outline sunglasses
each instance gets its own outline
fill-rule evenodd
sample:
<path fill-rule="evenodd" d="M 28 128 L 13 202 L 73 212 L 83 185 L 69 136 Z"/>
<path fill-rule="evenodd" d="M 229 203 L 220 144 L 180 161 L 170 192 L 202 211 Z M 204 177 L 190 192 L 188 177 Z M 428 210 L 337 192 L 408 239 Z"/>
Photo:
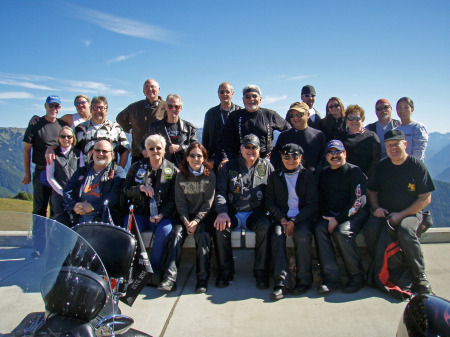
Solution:
<path fill-rule="evenodd" d="M 326 156 L 327 154 L 327 156 L 338 155 L 344 152 L 342 150 L 338 150 L 336 151 L 331 151 L 327 152 Z"/>
<path fill-rule="evenodd" d="M 107 110 L 107 107 L 103 106 L 94 106 L 92 109 L 95 111 L 103 111 Z"/>
<path fill-rule="evenodd" d="M 362 119 L 362 117 L 358 116 L 349 116 L 348 115 L 347 120 L 352 121 L 361 121 Z"/>
<path fill-rule="evenodd" d="M 73 139 L 73 136 L 71 135 L 60 135 L 59 137 L 63 139 L 67 139 L 65 138 L 69 139 Z"/>
<path fill-rule="evenodd" d="M 246 99 L 256 98 L 260 95 L 255 94 L 247 94 L 244 96 L 245 98 Z"/>
<path fill-rule="evenodd" d="M 338 104 L 333 104 L 335 105 L 329 105 L 328 107 L 330 111 L 332 108 L 338 108 L 341 106 Z"/>
<path fill-rule="evenodd" d="M 180 110 L 182 106 L 183 105 L 169 104 L 167 105 L 168 109 L 172 109 L 175 108 L 176 110 Z"/>
<path fill-rule="evenodd" d="M 314 97 L 317 95 L 309 94 L 305 94 L 302 96 L 308 97 L 306 98 Z"/>
<path fill-rule="evenodd" d="M 162 149 L 162 147 L 158 146 L 156 147 L 151 147 L 148 149 L 152 152 L 156 150 L 159 151 L 163 150 Z"/>
<path fill-rule="evenodd" d="M 231 91 L 227 90 L 221 90 L 220 89 L 219 94 L 223 95 L 224 94 L 231 94 Z"/>
<path fill-rule="evenodd" d="M 258 148 L 259 147 L 257 147 L 250 145 L 245 145 L 244 148 L 248 150 L 250 149 L 255 150 Z"/>
<path fill-rule="evenodd" d="M 381 111 L 386 110 L 392 107 L 389 105 L 385 105 L 383 106 L 378 107 L 377 106 L 376 111 Z"/>
<path fill-rule="evenodd" d="M 109 150 L 95 149 L 94 149 L 95 153 L 100 154 L 107 154 L 113 151 Z"/>
<path fill-rule="evenodd" d="M 77 102 L 76 101 L 75 106 L 78 106 L 83 105 L 87 103 L 87 101 L 79 101 L 81 102 Z"/>
<path fill-rule="evenodd" d="M 296 117 L 300 118 L 304 117 L 306 113 L 304 112 L 300 113 L 291 113 L 290 116 L 292 118 Z"/>
<path fill-rule="evenodd" d="M 298 160 L 300 156 L 298 155 L 283 155 L 283 159 L 288 160 L 292 159 L 294 160 Z"/>
<path fill-rule="evenodd" d="M 50 108 L 57 108 L 57 109 L 61 108 L 61 105 L 56 103 L 53 103 L 48 105 Z"/>
<path fill-rule="evenodd" d="M 193 159 L 197 159 L 195 158 L 202 159 L 203 157 L 203 155 L 197 154 L 191 154 L 193 153 L 189 154 L 189 157 Z"/>

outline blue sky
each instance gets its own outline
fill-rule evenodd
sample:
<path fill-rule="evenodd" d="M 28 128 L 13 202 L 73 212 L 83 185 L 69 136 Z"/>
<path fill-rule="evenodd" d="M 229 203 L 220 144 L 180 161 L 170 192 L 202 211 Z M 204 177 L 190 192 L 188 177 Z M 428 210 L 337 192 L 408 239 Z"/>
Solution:
<path fill-rule="evenodd" d="M 358 104 L 366 110 L 366 124 L 375 121 L 374 104 L 379 97 L 387 98 L 394 105 L 401 96 L 413 98 L 416 108 L 412 118 L 425 123 L 429 132 L 449 132 L 450 117 L 447 96 L 450 92 L 450 1 L 223 1 L 37 1 L 1 0 L 0 4 L 1 52 L 0 61 L 0 126 L 25 127 L 33 114 L 44 114 L 44 100 L 50 94 L 59 95 L 63 101 L 60 115 L 74 112 L 73 99 L 77 94 L 106 95 L 109 105 L 108 118 L 114 120 L 117 114 L 129 104 L 143 98 L 142 85 L 146 78 L 154 78 L 160 83 L 162 97 L 172 92 L 181 95 L 184 105 L 181 117 L 201 127 L 207 109 L 218 104 L 217 87 L 221 81 L 231 81 L 235 90 L 234 102 L 242 105 L 242 88 L 248 84 L 259 84 L 263 95 L 262 106 L 275 110 L 283 117 L 292 102 L 299 100 L 301 87 L 306 84 L 314 85 L 317 92 L 315 108 L 324 113 L 328 97 L 339 96 L 345 105 Z"/>

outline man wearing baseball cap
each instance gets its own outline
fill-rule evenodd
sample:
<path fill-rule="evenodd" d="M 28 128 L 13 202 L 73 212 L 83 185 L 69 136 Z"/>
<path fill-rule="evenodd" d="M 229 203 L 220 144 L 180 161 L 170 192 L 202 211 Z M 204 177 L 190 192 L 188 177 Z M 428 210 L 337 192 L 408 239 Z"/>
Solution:
<path fill-rule="evenodd" d="M 314 86 L 310 85 L 306 85 L 302 87 L 301 94 L 301 100 L 308 106 L 310 114 L 308 121 L 309 126 L 315 129 L 320 129 L 321 123 L 321 117 L 319 113 L 313 106 L 315 102 L 316 92 Z M 286 116 L 286 120 L 292 125 L 290 118 L 289 111 Z"/>
<path fill-rule="evenodd" d="M 61 108 L 61 101 L 58 96 L 52 95 L 47 97 L 44 106 L 47 113 L 37 121 L 34 125 L 29 124 L 25 132 L 23 140 L 24 144 L 23 151 L 24 176 L 22 182 L 25 185 L 33 183 L 33 212 L 31 213 L 46 217 L 47 213 L 47 208 L 50 201 L 52 190 L 46 179 L 46 166 L 45 153 L 47 148 L 53 146 L 57 145 L 58 137 L 59 133 L 63 126 L 67 125 L 64 121 L 57 119 L 58 114 Z M 36 251 L 32 254 L 37 257 L 42 251 L 43 247 L 36 247 Z M 36 240 L 36 235 L 41 237 L 43 234 L 36 234 L 35 231 L 40 226 L 33 226 L 33 236 Z M 31 162 L 35 163 L 35 169 L 31 177 Z M 33 149 L 32 158 L 31 151 Z"/>
<path fill-rule="evenodd" d="M 255 231 L 256 237 L 255 251 L 254 274 L 257 288 L 266 290 L 269 286 L 269 262 L 268 249 L 270 240 L 269 236 L 271 224 L 264 207 L 264 196 L 268 178 L 273 169 L 268 159 L 260 158 L 260 145 L 259 138 L 253 134 L 248 134 L 242 138 L 242 143 L 240 149 L 241 155 L 237 158 L 227 161 L 218 173 L 216 189 L 216 211 L 218 215 L 214 223 L 216 232 L 217 254 L 219 269 L 216 283 L 217 287 L 227 287 L 234 276 L 234 267 L 231 240 L 231 231 L 240 228 L 248 229 Z"/>
<path fill-rule="evenodd" d="M 35 170 L 33 174 L 33 214 L 37 214 L 45 217 L 47 213 L 47 208 L 50 198 L 52 189 L 46 180 L 45 170 L 46 170 L 45 152 L 48 146 L 52 146 L 57 144 L 59 132 L 63 126 L 68 124 L 56 118 L 61 108 L 61 99 L 57 96 L 53 95 L 47 97 L 45 104 L 46 114 L 34 125 L 29 125 L 25 132 L 23 140 L 24 141 L 23 158 L 24 169 L 25 173 L 21 184 L 27 184 L 31 183 L 31 172 L 30 168 L 31 160 L 35 165 Z M 33 153 L 31 158 L 31 149 L 33 149 Z"/>
<path fill-rule="evenodd" d="M 376 102 L 375 106 L 375 110 L 378 120 L 378 121 L 367 125 L 367 129 L 373 132 L 375 132 L 380 140 L 384 140 L 384 134 L 400 125 L 400 121 L 391 118 L 392 112 L 392 107 L 389 101 L 385 98 L 381 98 Z M 384 142 L 381 142 L 381 158 L 385 158 L 387 155 L 385 146 Z"/>
<path fill-rule="evenodd" d="M 385 254 L 377 250 L 378 239 L 383 231 L 388 231 L 397 238 L 409 268 L 412 279 L 412 287 L 411 291 L 421 293 L 431 293 L 431 287 L 425 273 L 424 260 L 417 231 L 422 221 L 422 211 L 431 201 L 431 193 L 435 188 L 430 175 L 424 163 L 406 153 L 407 144 L 404 133 L 399 130 L 390 130 L 384 136 L 384 140 L 388 157 L 381 160 L 377 166 L 368 183 L 368 197 L 373 214 L 364 227 L 364 235 L 370 255 L 374 258 L 378 254 Z"/>
<path fill-rule="evenodd" d="M 291 104 L 288 112 L 289 118 L 288 120 L 293 127 L 286 131 L 282 132 L 279 136 L 273 152 L 271 156 L 271 162 L 276 170 L 282 167 L 282 162 L 280 152 L 281 149 L 285 144 L 292 143 L 300 145 L 304 152 L 303 159 L 305 168 L 314 173 L 317 170 L 322 160 L 325 150 L 326 142 L 326 138 L 322 131 L 313 128 L 308 125 L 309 117 L 310 117 L 309 106 L 303 102 L 295 102 Z"/>
<path fill-rule="evenodd" d="M 356 243 L 356 238 L 369 216 L 365 206 L 367 188 L 365 175 L 359 167 L 346 162 L 346 152 L 341 140 L 331 140 L 326 146 L 326 159 L 330 166 L 321 172 L 319 176 L 319 214 L 321 218 L 314 228 L 323 281 L 318 290 L 319 294 L 327 294 L 341 287 L 340 274 L 331 238 L 333 238 L 342 257 L 349 280 L 345 285 L 343 291 L 347 293 L 357 292 L 364 284 L 365 278 L 365 272 L 362 266 L 362 258 Z"/>

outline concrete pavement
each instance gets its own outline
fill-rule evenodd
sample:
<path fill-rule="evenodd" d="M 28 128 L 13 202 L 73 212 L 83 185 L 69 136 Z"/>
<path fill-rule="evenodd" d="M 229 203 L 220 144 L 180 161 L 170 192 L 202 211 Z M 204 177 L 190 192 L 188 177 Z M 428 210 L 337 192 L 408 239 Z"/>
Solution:
<path fill-rule="evenodd" d="M 375 289 L 366 286 L 357 294 L 345 294 L 339 291 L 324 297 L 317 296 L 316 288 L 319 281 L 317 275 L 314 288 L 304 295 L 299 297 L 290 296 L 277 302 L 271 302 L 269 298 L 270 290 L 257 290 L 252 276 L 253 250 L 235 250 L 236 277 L 232 284 L 224 289 L 216 289 L 212 278 L 207 294 L 196 294 L 194 290 L 196 281 L 195 272 L 195 260 L 192 248 L 183 251 L 183 259 L 178 280 L 178 291 L 169 294 L 163 293 L 154 288 L 146 287 L 132 307 L 121 304 L 122 312 L 135 320 L 135 328 L 155 336 L 274 336 L 290 336 L 294 335 L 315 336 L 395 336 L 398 323 L 406 303 L 397 300 Z M 25 302 L 17 303 L 23 289 L 30 286 L 11 287 L 4 275 L 11 272 L 6 256 L 11 260 L 23 258 L 31 253 L 31 247 L 21 252 L 12 250 L 0 252 L 0 283 L 2 282 L 0 289 L 0 334 L 11 332 L 28 313 L 43 310 L 43 303 L 39 293 L 38 280 L 32 283 L 31 293 Z M 450 261 L 448 257 L 450 243 L 423 244 L 427 273 L 436 295 L 450 299 Z M 21 310 L 12 309 L 18 306 Z"/>

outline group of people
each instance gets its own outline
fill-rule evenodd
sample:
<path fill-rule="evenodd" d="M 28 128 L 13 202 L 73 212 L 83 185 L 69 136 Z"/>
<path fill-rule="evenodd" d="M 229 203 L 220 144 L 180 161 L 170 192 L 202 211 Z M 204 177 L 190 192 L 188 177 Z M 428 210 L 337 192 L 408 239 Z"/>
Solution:
<path fill-rule="evenodd" d="M 230 232 L 241 228 L 256 232 L 255 257 L 253 272 L 258 289 L 268 289 L 273 276 L 272 300 L 279 300 L 290 294 L 300 295 L 312 288 L 312 240 L 315 239 L 322 277 L 318 292 L 326 294 L 341 288 L 348 293 L 357 291 L 366 283 L 366 274 L 355 238 L 362 230 L 372 259 L 381 254 L 378 243 L 382 233 L 387 232 L 400 243 L 411 278 L 410 290 L 422 293 L 432 292 L 425 271 L 418 230 L 424 221 L 423 210 L 430 202 L 434 186 L 423 160 L 428 137 L 425 127 L 411 118 L 414 107 L 413 101 L 405 96 L 396 105 L 401 122 L 391 118 L 392 107 L 387 99 L 379 99 L 374 106 L 379 121 L 364 127 L 365 112 L 359 105 L 349 105 L 346 110 L 338 97 L 328 99 L 324 118 L 314 107 L 316 92 L 314 86 L 306 85 L 301 90 L 301 101 L 292 103 L 284 119 L 274 111 L 261 107 L 262 91 L 257 85 L 248 85 L 243 90 L 243 108 L 233 103 L 233 86 L 225 81 L 217 88 L 220 104 L 206 111 L 201 145 L 198 141 L 195 126 L 179 117 L 184 103 L 179 95 L 169 94 L 165 101 L 161 98 L 159 83 L 149 78 L 143 85 L 144 99 L 131 104 L 117 115 L 116 123 L 107 119 L 108 103 L 105 97 L 76 96 L 74 103 L 78 113 L 57 118 L 62 103 L 58 96 L 49 96 L 45 102 L 46 116 L 34 116 L 25 132 L 23 157 L 25 172 L 23 184 L 31 183 L 31 151 L 35 170 L 33 174 L 33 213 L 46 216 L 49 200 L 51 205 L 51 216 L 68 225 L 102 219 L 106 200 L 114 223 L 121 226 L 128 222 L 127 206 L 133 203 L 136 222 L 140 230 L 149 229 L 155 234 L 150 259 L 154 272 L 151 284 L 164 291 L 175 291 L 183 244 L 187 236 L 193 235 L 196 243 L 197 293 L 206 293 L 211 272 L 211 255 L 214 246 L 218 262 L 216 287 L 228 287 L 235 274 Z M 295 275 L 291 275 L 286 254 L 286 239 L 293 236 L 295 251 Z M 342 285 L 333 242 L 342 258 L 349 281 Z M 132 164 L 127 173 L 124 169 L 131 151 Z M 273 135 L 275 130 L 281 132 L 275 145 Z M 132 145 L 128 142 L 125 132 L 132 133 Z"/>

